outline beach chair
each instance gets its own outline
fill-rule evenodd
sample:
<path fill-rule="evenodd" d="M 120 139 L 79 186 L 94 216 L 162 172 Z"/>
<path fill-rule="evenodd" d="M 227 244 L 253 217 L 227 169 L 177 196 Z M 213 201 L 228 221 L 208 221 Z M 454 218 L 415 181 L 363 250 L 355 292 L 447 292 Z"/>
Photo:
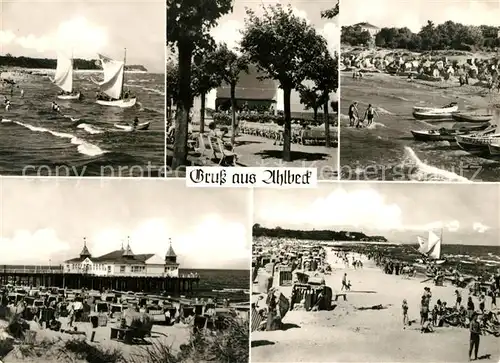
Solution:
<path fill-rule="evenodd" d="M 198 144 L 194 149 L 196 153 L 200 154 L 201 157 L 207 157 L 207 151 L 211 150 L 210 149 L 206 144 L 204 138 L 204 134 L 202 134 L 200 133 L 197 139 L 198 143 Z"/>
<path fill-rule="evenodd" d="M 221 139 L 210 135 L 209 139 L 210 145 L 213 151 L 213 155 L 215 159 L 219 160 L 219 166 L 225 165 L 236 166 L 237 154 L 232 151 L 226 149 L 223 144 Z M 220 153 L 220 156 L 216 155 Z"/>

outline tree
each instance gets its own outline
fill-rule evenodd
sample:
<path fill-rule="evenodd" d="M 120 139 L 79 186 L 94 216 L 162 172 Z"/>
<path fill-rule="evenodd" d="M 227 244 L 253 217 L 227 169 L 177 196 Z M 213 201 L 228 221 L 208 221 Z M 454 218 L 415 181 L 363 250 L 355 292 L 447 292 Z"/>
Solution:
<path fill-rule="evenodd" d="M 171 113 L 172 103 L 176 105 L 178 101 L 179 97 L 178 96 L 179 92 L 178 88 L 179 80 L 179 73 L 177 64 L 173 60 L 168 60 L 166 68 L 166 90 L 167 112 L 167 118 L 171 118 Z"/>
<path fill-rule="evenodd" d="M 307 75 L 308 65 L 328 51 L 326 40 L 317 34 L 316 30 L 304 20 L 294 15 L 291 6 L 285 8 L 279 5 L 272 7 L 263 7 L 264 13 L 262 17 L 257 17 L 253 11 L 247 8 L 247 17 L 241 43 L 242 50 L 248 55 L 251 62 L 256 64 L 260 70 L 267 73 L 267 77 L 278 81 L 284 95 L 284 119 L 283 158 L 286 162 L 291 160 L 291 89 L 299 90 Z"/>
<path fill-rule="evenodd" d="M 372 39 L 372 37 L 368 31 L 364 30 L 358 25 L 354 26 L 341 26 L 341 42 L 347 44 L 354 46 L 358 46 L 360 45 L 364 46 L 368 44 Z"/>
<path fill-rule="evenodd" d="M 308 78 L 315 82 L 315 91 L 320 93 L 319 99 L 321 100 L 324 113 L 325 137 L 325 146 L 330 147 L 329 111 L 329 102 L 330 94 L 337 91 L 338 87 L 338 57 L 333 57 L 327 52 L 320 57 L 315 58 L 313 62 L 309 63 Z"/>
<path fill-rule="evenodd" d="M 419 35 L 421 39 L 421 43 L 422 49 L 426 50 L 430 50 L 435 49 L 438 43 L 438 37 L 434 23 L 432 21 L 428 21 L 428 23 L 423 27 L 419 33 Z"/>
<path fill-rule="evenodd" d="M 318 93 L 314 88 L 305 86 L 299 89 L 300 102 L 305 106 L 305 110 L 312 109 L 314 114 L 314 121 L 317 122 L 317 114 L 318 110 L 323 104 L 322 98 L 322 94 Z"/>
<path fill-rule="evenodd" d="M 215 64 L 219 67 L 218 73 L 222 75 L 222 80 L 230 86 L 230 93 L 232 113 L 232 119 L 231 124 L 232 130 L 231 139 L 231 143 L 234 147 L 237 126 L 236 121 L 236 102 L 235 91 L 241 72 L 248 72 L 248 59 L 244 56 L 240 56 L 233 51 L 228 49 L 227 45 L 223 44 L 218 47 L 218 48 L 214 55 Z"/>
<path fill-rule="evenodd" d="M 179 91 L 176 116 L 174 151 L 172 167 L 175 171 L 181 165 L 186 165 L 187 157 L 187 145 L 189 114 L 193 100 L 191 85 L 192 62 L 195 51 L 205 49 L 213 49 L 214 42 L 208 31 L 217 24 L 217 20 L 222 16 L 232 11 L 232 0 L 213 0 L 209 1 L 189 0 L 167 0 L 167 43 L 171 46 L 177 46 L 179 73 Z"/>
<path fill-rule="evenodd" d="M 335 18 L 339 13 L 339 3 L 338 1 L 334 8 L 326 10 L 321 12 L 321 16 L 322 18 L 331 19 Z"/>
<path fill-rule="evenodd" d="M 193 77 L 192 82 L 193 96 L 200 96 L 201 100 L 200 113 L 200 133 L 204 133 L 205 119 L 205 107 L 206 95 L 213 89 L 221 85 L 222 81 L 222 74 L 220 70 L 220 66 L 216 60 L 216 52 L 207 51 L 200 55 L 200 61 L 193 66 Z"/>

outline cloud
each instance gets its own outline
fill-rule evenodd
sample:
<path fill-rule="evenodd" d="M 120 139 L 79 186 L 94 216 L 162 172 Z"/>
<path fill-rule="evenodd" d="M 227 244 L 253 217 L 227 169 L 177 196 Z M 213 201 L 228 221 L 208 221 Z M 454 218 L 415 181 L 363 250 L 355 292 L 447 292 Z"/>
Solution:
<path fill-rule="evenodd" d="M 319 31 L 320 35 L 322 35 L 327 41 L 329 51 L 332 56 L 336 51 L 338 54 L 339 50 L 340 29 L 336 24 L 332 22 L 327 22 Z"/>
<path fill-rule="evenodd" d="M 278 226 L 296 228 L 337 228 L 361 228 L 370 230 L 387 231 L 393 230 L 402 231 L 424 231 L 440 229 L 450 232 L 458 232 L 462 227 L 460 221 L 450 218 L 439 220 L 432 220 L 414 223 L 404 214 L 402 209 L 398 204 L 389 202 L 386 197 L 375 189 L 361 189 L 348 191 L 342 188 L 338 188 L 325 197 L 318 198 L 312 203 L 305 207 L 295 208 L 287 203 L 266 203 L 264 208 L 256 209 L 256 219 L 261 223 L 270 227 Z"/>
<path fill-rule="evenodd" d="M 32 264 L 42 264 L 47 265 L 51 259 L 53 264 L 58 264 L 62 261 L 56 261 L 53 257 L 66 253 L 72 249 L 68 242 L 61 240 L 58 236 L 56 231 L 52 229 L 40 229 L 35 231 L 20 230 L 15 232 L 13 236 L 8 238 L 4 237 L 0 238 L 0 250 L 2 250 L 2 262 L 6 264 L 16 264 L 20 263 L 25 265 Z"/>
<path fill-rule="evenodd" d="M 200 268 L 215 266 L 222 267 L 229 264 L 233 261 L 243 261 L 248 260 L 247 266 L 241 266 L 241 268 L 249 266 L 250 258 L 250 231 L 241 223 L 225 221 L 216 215 L 212 215 L 204 218 L 199 225 L 194 228 L 188 233 L 178 236 L 175 241 L 176 252 L 181 255 L 189 266 Z"/>
<path fill-rule="evenodd" d="M 236 20 L 229 20 L 222 23 L 213 29 L 211 33 L 214 39 L 218 43 L 226 43 L 229 49 L 234 50 L 238 48 L 241 41 L 242 37 L 241 31 L 244 27 L 243 23 Z"/>
<path fill-rule="evenodd" d="M 486 231 L 490 229 L 490 227 L 485 225 L 480 222 L 474 222 L 472 227 L 475 232 L 481 233 L 485 233 Z"/>
<path fill-rule="evenodd" d="M 317 199 L 313 204 L 308 207 L 296 211 L 290 209 L 289 205 L 273 205 L 260 211 L 259 219 L 264 221 L 268 220 L 272 221 L 277 217 L 286 216 L 290 223 L 300 226 L 306 224 L 310 224 L 320 228 L 328 228 L 334 226 L 342 226 L 365 227 L 383 230 L 402 228 L 403 224 L 402 217 L 402 211 L 398 205 L 388 203 L 377 191 L 370 189 L 348 192 L 342 188 L 338 188 L 326 197 Z"/>
<path fill-rule="evenodd" d="M 111 228 L 99 231 L 88 240 L 88 245 L 91 253 L 95 256 L 101 255 L 120 248 L 122 242 L 127 245 L 127 236 L 130 236 L 130 245 L 133 252 L 137 254 L 142 253 L 153 253 L 161 257 L 164 256 L 169 246 L 169 238 L 171 238 L 174 250 L 184 264 L 183 268 L 223 268 L 234 260 L 242 260 L 249 259 L 250 253 L 249 232 L 242 223 L 230 223 L 215 215 L 204 217 L 197 226 L 193 226 L 188 232 L 175 234 L 175 226 L 169 225 L 168 221 L 162 218 L 145 219 L 132 229 L 128 231 L 116 228 Z"/>
<path fill-rule="evenodd" d="M 78 17 L 61 23 L 56 31 L 52 33 L 40 36 L 32 34 L 24 35 L 17 35 L 10 30 L 4 30 L 0 31 L 0 44 L 5 45 L 16 44 L 26 49 L 34 50 L 38 52 L 54 51 L 74 52 L 75 56 L 84 57 L 95 56 L 95 53 L 101 51 L 108 44 L 108 35 L 106 29 L 91 23 L 83 17 Z"/>

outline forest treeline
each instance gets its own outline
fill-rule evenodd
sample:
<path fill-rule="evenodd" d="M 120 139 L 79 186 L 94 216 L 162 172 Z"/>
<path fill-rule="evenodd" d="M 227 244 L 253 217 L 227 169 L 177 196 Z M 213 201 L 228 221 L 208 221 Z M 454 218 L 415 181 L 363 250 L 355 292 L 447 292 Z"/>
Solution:
<path fill-rule="evenodd" d="M 365 30 L 359 25 L 343 26 L 341 32 L 341 43 L 353 46 L 364 46 L 374 42 L 376 46 L 384 48 L 399 49 L 407 49 L 413 51 L 446 50 L 474 51 L 479 50 L 493 50 L 500 47 L 499 27 L 485 25 L 477 26 L 470 26 L 450 21 L 437 25 L 430 21 L 417 33 L 412 32 L 409 28 L 403 27 L 404 28 L 387 27 L 381 28 L 373 39 L 369 32 Z"/>
<path fill-rule="evenodd" d="M 57 59 L 40 58 L 24 57 L 23 56 L 15 57 L 9 54 L 0 57 L 0 66 L 25 68 L 42 69 L 56 69 Z M 101 68 L 97 59 L 93 59 L 89 60 L 76 58 L 73 60 L 75 69 L 86 70 L 100 70 Z M 124 70 L 131 71 L 129 70 L 140 71 L 148 71 L 143 65 L 126 65 Z"/>

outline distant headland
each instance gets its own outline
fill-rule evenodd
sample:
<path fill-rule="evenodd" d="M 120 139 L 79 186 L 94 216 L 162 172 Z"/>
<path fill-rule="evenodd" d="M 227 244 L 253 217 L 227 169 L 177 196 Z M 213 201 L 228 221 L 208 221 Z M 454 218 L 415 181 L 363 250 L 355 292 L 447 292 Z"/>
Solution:
<path fill-rule="evenodd" d="M 350 241 L 373 242 L 389 242 L 384 236 L 368 236 L 361 232 L 338 231 L 324 230 L 300 230 L 284 229 L 280 227 L 270 228 L 266 228 L 256 223 L 253 227 L 253 237 L 267 237 L 290 238 L 309 240 L 326 241 Z"/>
<path fill-rule="evenodd" d="M 35 69 L 55 69 L 57 63 L 56 59 L 23 57 L 24 56 L 17 57 L 7 54 L 0 57 L 0 67 L 13 67 Z M 75 69 L 82 70 L 100 70 L 101 68 L 97 59 L 93 59 L 89 60 L 76 58 L 73 60 Z M 125 71 L 145 72 L 149 71 L 142 65 L 125 65 Z"/>

